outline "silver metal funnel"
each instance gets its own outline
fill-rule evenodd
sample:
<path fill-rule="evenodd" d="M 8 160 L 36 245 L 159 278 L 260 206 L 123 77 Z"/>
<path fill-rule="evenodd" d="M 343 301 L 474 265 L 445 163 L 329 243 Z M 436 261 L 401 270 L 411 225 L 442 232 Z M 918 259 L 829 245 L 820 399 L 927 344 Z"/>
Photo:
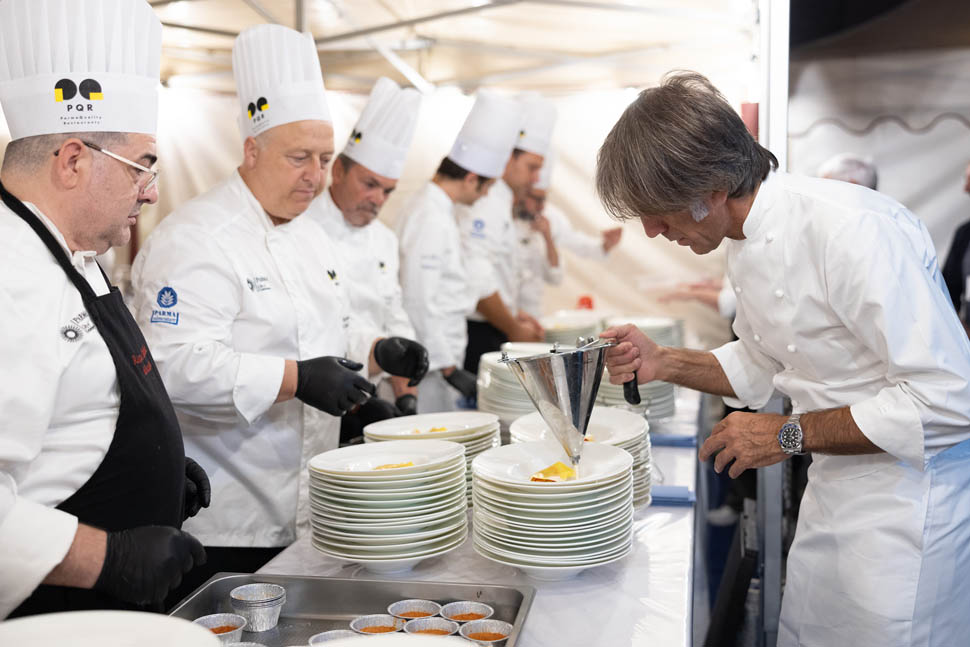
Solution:
<path fill-rule="evenodd" d="M 501 361 L 507 364 L 535 405 L 544 420 L 557 437 L 574 466 L 579 463 L 584 443 L 585 434 L 603 373 L 605 350 L 615 343 L 592 338 L 580 340 L 575 350 L 558 351 L 558 344 L 551 352 L 520 358 L 511 358 L 504 352 Z"/>

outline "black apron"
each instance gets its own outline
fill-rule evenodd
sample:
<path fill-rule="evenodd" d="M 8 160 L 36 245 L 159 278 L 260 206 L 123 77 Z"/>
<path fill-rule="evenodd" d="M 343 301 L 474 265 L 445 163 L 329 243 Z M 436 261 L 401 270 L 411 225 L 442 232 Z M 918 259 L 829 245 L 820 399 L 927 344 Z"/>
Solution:
<path fill-rule="evenodd" d="M 466 320 L 467 324 L 467 343 L 464 362 L 464 369 L 477 376 L 481 356 L 485 353 L 499 351 L 502 344 L 509 341 L 508 337 L 497 328 L 485 321 Z"/>
<path fill-rule="evenodd" d="M 0 199 L 36 232 L 79 292 L 89 316 L 110 351 L 117 375 L 120 393 L 120 410 L 112 441 L 99 467 L 84 485 L 56 508 L 78 517 L 79 522 L 111 532 L 146 525 L 181 527 L 185 479 L 185 457 L 181 434 L 174 410 L 143 336 L 127 308 L 117 287 L 111 286 L 109 293 L 99 297 L 72 265 L 65 252 L 45 225 L 22 203 L 0 184 Z M 92 590 L 41 585 L 10 617 L 69 610 L 139 608 Z"/>

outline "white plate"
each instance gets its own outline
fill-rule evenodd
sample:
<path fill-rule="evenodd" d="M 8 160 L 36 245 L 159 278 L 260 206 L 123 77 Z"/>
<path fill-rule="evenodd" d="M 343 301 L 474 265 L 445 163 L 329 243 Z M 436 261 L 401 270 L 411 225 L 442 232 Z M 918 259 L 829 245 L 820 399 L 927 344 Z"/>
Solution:
<path fill-rule="evenodd" d="M 629 411 L 616 408 L 597 406 L 593 408 L 586 434 L 588 441 L 616 446 L 637 441 L 648 428 L 648 423 L 643 417 Z M 521 442 L 530 442 L 548 440 L 555 440 L 555 436 L 538 412 L 518 418 L 509 428 L 510 436 Z"/>
<path fill-rule="evenodd" d="M 325 497 L 314 492 L 310 493 L 310 505 L 334 514 L 353 513 L 360 515 L 374 512 L 378 516 L 391 516 L 401 514 L 415 514 L 448 507 L 458 497 L 466 493 L 467 487 L 464 483 L 433 497 L 419 499 L 406 499 L 387 501 L 349 502 Z"/>
<path fill-rule="evenodd" d="M 565 565 L 577 562 L 586 562 L 607 557 L 628 546 L 632 540 L 631 526 L 629 525 L 603 540 L 570 546 L 554 546 L 516 543 L 495 539 L 476 529 L 475 540 L 487 547 L 491 548 L 500 555 L 506 551 L 510 557 L 514 555 L 521 559 L 531 561 L 541 565 Z"/>
<path fill-rule="evenodd" d="M 546 502 L 539 500 L 534 502 L 512 501 L 505 496 L 495 493 L 475 484 L 473 491 L 485 501 L 491 504 L 510 511 L 526 514 L 540 513 L 559 514 L 573 514 L 597 508 L 624 499 L 633 489 L 632 479 L 628 479 L 617 487 L 610 488 L 609 492 L 603 492 L 601 496 L 592 496 L 585 500 L 569 502 L 555 501 Z M 600 491 L 595 491 L 591 494 L 598 494 Z"/>
<path fill-rule="evenodd" d="M 454 474 L 450 474 L 443 480 L 420 484 L 412 487 L 396 487 L 381 489 L 348 488 L 323 482 L 309 482 L 309 489 L 325 496 L 343 501 L 361 501 L 404 499 L 412 500 L 430 496 L 433 493 L 439 493 L 448 491 L 466 480 L 466 472 L 461 470 L 456 470 Z"/>
<path fill-rule="evenodd" d="M 451 518 L 459 513 L 465 514 L 467 509 L 467 500 L 463 499 L 457 504 L 447 509 L 420 517 L 390 521 L 386 520 L 368 521 L 337 519 L 314 513 L 311 523 L 348 532 L 377 534 L 384 533 L 393 533 L 397 534 L 426 528 Z"/>
<path fill-rule="evenodd" d="M 529 517 L 520 517 L 505 514 L 501 511 L 489 507 L 484 503 L 479 504 L 476 501 L 475 511 L 489 519 L 490 524 L 497 527 L 502 526 L 529 531 L 541 532 L 547 530 L 567 531 L 572 530 L 577 531 L 601 527 L 605 524 L 623 519 L 630 514 L 630 506 L 622 505 L 613 510 L 606 511 L 601 514 L 575 519 L 537 519 Z"/>
<path fill-rule="evenodd" d="M 517 568 L 529 577 L 539 581 L 561 581 L 573 578 L 583 571 L 613 563 L 622 559 L 629 555 L 633 549 L 632 544 L 628 551 L 612 558 L 580 566 L 545 567 L 519 563 L 515 561 L 499 557 L 475 544 L 473 547 L 478 554 L 492 561 Z"/>
<path fill-rule="evenodd" d="M 568 461 L 561 447 L 548 443 L 534 442 L 536 443 L 519 443 L 495 448 L 478 455 L 473 462 L 473 472 L 490 480 L 520 485 L 525 484 L 556 488 L 561 483 L 538 483 L 530 481 L 532 475 L 556 462 Z M 583 450 L 577 479 L 565 482 L 565 485 L 577 485 L 590 484 L 610 479 L 631 469 L 633 461 L 629 453 L 618 448 L 597 443 L 590 443 Z"/>
<path fill-rule="evenodd" d="M 423 473 L 442 466 L 458 456 L 464 456 L 464 449 L 460 444 L 437 440 L 430 440 L 420 443 L 406 441 L 393 441 L 353 445 L 329 451 L 313 457 L 309 462 L 309 469 L 320 472 L 339 476 L 347 474 L 381 477 Z M 382 465 L 407 463 L 412 462 L 412 466 L 379 470 L 375 469 Z"/>
<path fill-rule="evenodd" d="M 461 545 L 467 537 L 467 532 L 462 534 L 456 539 L 444 542 L 439 545 L 434 545 L 418 551 L 407 551 L 395 554 L 390 554 L 379 557 L 348 555 L 346 553 L 336 552 L 319 544 L 315 536 L 311 538 L 311 544 L 318 550 L 334 557 L 368 566 L 372 564 L 390 566 L 392 562 L 397 562 L 405 560 L 412 560 L 416 558 L 425 559 L 442 554 Z M 398 570 L 407 570 L 398 568 Z"/>
<path fill-rule="evenodd" d="M 455 435 L 443 439 L 446 440 L 466 444 L 479 441 L 491 435 L 500 431 L 500 425 L 497 421 L 494 425 Z M 407 437 L 369 433 L 364 436 L 366 442 L 383 442 L 393 440 L 427 440 L 428 438 L 423 436 Z"/>
<path fill-rule="evenodd" d="M 46 614 L 10 620 L 0 623 L 0 645 L 24 647 L 51 647 L 67 645 L 74 647 L 100 647 L 107 645 L 118 647 L 219 647 L 220 642 L 217 636 L 207 629 L 186 620 L 159 614 L 130 611 L 75 611 L 73 612 Z"/>
<path fill-rule="evenodd" d="M 627 539 L 614 542 L 615 546 L 610 549 L 594 554 L 569 558 L 561 557 L 545 557 L 508 550 L 496 546 L 479 536 L 473 537 L 473 544 L 485 548 L 500 557 L 535 566 L 579 566 L 610 559 L 623 553 L 629 549 L 632 543 L 632 535 Z"/>
<path fill-rule="evenodd" d="M 407 439 L 451 439 L 450 436 L 461 435 L 497 424 L 499 419 L 493 414 L 476 411 L 463 411 L 413 415 L 387 419 L 367 425 L 364 429 L 364 435 L 373 434 L 381 436 L 398 436 Z M 430 429 L 443 427 L 445 431 L 431 432 Z M 416 429 L 422 433 L 415 433 Z"/>
<path fill-rule="evenodd" d="M 613 533 L 617 528 L 632 522 L 634 511 L 630 509 L 620 516 L 613 519 L 594 524 L 580 530 L 572 529 L 563 530 L 546 528 L 540 529 L 525 529 L 509 526 L 480 510 L 475 510 L 472 519 L 473 526 L 479 530 L 484 530 L 498 537 L 521 542 L 534 542 L 542 544 L 553 544 L 583 540 L 594 537 L 600 537 Z"/>
<path fill-rule="evenodd" d="M 548 551 L 551 556 L 557 551 L 588 548 L 609 543 L 621 537 L 629 534 L 630 522 L 627 522 L 626 527 L 607 528 L 593 534 L 559 538 L 555 541 L 538 540 L 530 538 L 511 537 L 494 532 L 490 527 L 478 524 L 474 527 L 474 532 L 499 545 L 506 545 L 516 550 L 526 548 L 535 550 Z"/>
<path fill-rule="evenodd" d="M 467 461 L 464 457 L 457 457 L 445 465 L 425 474 L 411 475 L 413 478 L 399 477 L 356 479 L 334 476 L 308 470 L 311 483 L 323 484 L 349 488 L 378 490 L 401 487 L 407 487 L 438 482 L 449 478 L 460 472 L 464 471 Z"/>
<path fill-rule="evenodd" d="M 424 539 L 442 535 L 466 524 L 468 515 L 456 515 L 452 517 L 447 517 L 441 522 L 415 532 L 405 533 L 389 533 L 379 534 L 344 532 L 325 525 L 321 525 L 311 519 L 311 524 L 316 534 L 331 541 L 346 541 L 361 544 L 385 545 L 390 543 Z"/>
<path fill-rule="evenodd" d="M 576 523 L 612 514 L 632 505 L 632 489 L 627 492 L 603 504 L 573 512 L 561 511 L 539 512 L 528 510 L 523 510 L 496 505 L 493 501 L 483 499 L 479 493 L 473 491 L 473 502 L 476 507 L 480 507 L 495 515 L 505 518 L 530 523 L 559 525 Z"/>
<path fill-rule="evenodd" d="M 588 490 L 575 493 L 558 493 L 560 492 L 526 494 L 505 490 L 479 478 L 473 480 L 473 487 L 478 489 L 492 499 L 496 499 L 510 505 L 520 505 L 544 508 L 567 508 L 572 506 L 588 504 L 605 499 L 629 488 L 630 484 L 628 478 L 622 479 L 616 483 L 592 490 Z"/>
<path fill-rule="evenodd" d="M 577 483 L 573 481 L 557 483 L 555 489 L 546 487 L 553 484 L 540 482 L 514 483 L 492 480 L 480 473 L 472 473 L 472 479 L 484 482 L 496 489 L 516 494 L 537 495 L 552 497 L 558 494 L 566 496 L 572 496 L 582 493 L 587 493 L 614 486 L 628 479 L 628 473 L 621 473 L 612 478 L 586 483 Z"/>
<path fill-rule="evenodd" d="M 336 553 L 341 553 L 346 556 L 369 558 L 380 558 L 386 555 L 396 555 L 406 552 L 415 552 L 420 551 L 454 541 L 460 535 L 467 534 L 467 529 L 464 525 L 457 528 L 430 538 L 420 539 L 391 544 L 355 544 L 340 540 L 334 540 L 314 532 L 315 539 L 319 545 Z"/>

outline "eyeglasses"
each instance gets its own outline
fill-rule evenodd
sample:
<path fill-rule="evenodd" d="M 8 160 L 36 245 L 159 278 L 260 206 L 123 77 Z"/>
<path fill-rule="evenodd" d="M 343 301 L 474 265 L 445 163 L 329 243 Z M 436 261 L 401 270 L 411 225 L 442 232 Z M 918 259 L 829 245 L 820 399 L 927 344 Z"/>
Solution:
<path fill-rule="evenodd" d="M 81 140 L 84 145 L 94 150 L 102 153 L 139 171 L 138 180 L 136 180 L 136 186 L 139 190 L 139 194 L 147 192 L 156 184 L 158 176 L 158 170 L 152 169 L 144 166 L 92 143 Z M 60 152 L 55 150 L 54 155 L 57 156 Z M 147 182 L 142 179 L 147 177 Z"/>

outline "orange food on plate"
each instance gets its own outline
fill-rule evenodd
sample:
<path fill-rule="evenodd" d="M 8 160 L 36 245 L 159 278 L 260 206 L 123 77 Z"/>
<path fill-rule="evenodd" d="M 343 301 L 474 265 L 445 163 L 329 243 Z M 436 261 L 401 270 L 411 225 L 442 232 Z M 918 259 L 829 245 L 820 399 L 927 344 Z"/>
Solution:
<path fill-rule="evenodd" d="M 507 636 L 503 634 L 495 632 L 478 632 L 467 634 L 469 639 L 483 641 L 496 641 L 505 639 Z"/>
<path fill-rule="evenodd" d="M 449 619 L 457 621 L 464 622 L 482 619 L 486 616 L 484 614 L 476 613 L 463 613 L 459 614 L 452 615 Z"/>
<path fill-rule="evenodd" d="M 530 480 L 538 482 L 560 482 L 575 479 L 576 475 L 575 470 L 558 461 L 556 463 L 537 472 L 531 476 Z"/>
<path fill-rule="evenodd" d="M 395 632 L 396 628 L 392 626 L 380 625 L 375 626 L 371 626 L 362 628 L 359 630 L 366 633 L 382 633 Z"/>
<path fill-rule="evenodd" d="M 423 611 L 410 611 L 398 614 L 403 617 L 412 618 L 418 618 L 427 617 L 431 616 L 431 613 Z"/>

